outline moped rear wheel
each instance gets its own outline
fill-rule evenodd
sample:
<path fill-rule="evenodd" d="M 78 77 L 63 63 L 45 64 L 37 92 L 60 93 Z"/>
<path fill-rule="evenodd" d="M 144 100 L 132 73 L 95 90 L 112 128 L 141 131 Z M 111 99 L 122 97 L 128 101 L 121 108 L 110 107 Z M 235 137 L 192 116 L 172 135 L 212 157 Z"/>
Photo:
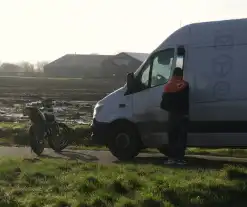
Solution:
<path fill-rule="evenodd" d="M 56 152 L 60 152 L 64 149 L 69 145 L 69 139 L 71 132 L 71 130 L 66 124 L 62 123 L 58 123 L 59 131 L 60 132 L 52 132 L 52 135 L 48 137 L 48 143 L 51 148 Z"/>

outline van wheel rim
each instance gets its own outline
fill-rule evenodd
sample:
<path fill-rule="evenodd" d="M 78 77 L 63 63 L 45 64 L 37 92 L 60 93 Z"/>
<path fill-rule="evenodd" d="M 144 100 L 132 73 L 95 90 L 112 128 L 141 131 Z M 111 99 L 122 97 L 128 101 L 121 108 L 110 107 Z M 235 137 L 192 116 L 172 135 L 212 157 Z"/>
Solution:
<path fill-rule="evenodd" d="M 116 138 L 116 144 L 117 148 L 127 148 L 130 142 L 130 138 L 128 134 L 124 133 L 121 133 L 117 135 Z"/>

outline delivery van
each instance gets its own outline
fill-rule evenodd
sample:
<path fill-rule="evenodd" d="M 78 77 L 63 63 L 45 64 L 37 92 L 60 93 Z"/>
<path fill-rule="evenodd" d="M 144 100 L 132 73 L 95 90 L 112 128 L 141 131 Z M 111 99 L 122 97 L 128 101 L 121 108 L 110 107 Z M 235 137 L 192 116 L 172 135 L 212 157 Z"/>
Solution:
<path fill-rule="evenodd" d="M 247 19 L 237 19 L 235 20 L 229 20 L 209 22 L 190 24 L 179 29 L 173 33 L 159 46 L 154 50 L 137 70 L 133 73 L 128 74 L 126 84 L 122 87 L 108 95 L 98 102 L 94 108 L 92 126 L 92 137 L 95 143 L 108 146 L 113 155 L 122 160 L 134 158 L 144 148 L 157 148 L 165 155 L 168 141 L 167 132 L 167 112 L 160 108 L 160 104 L 164 87 L 170 78 L 175 67 L 181 67 L 184 71 L 184 79 L 188 82 L 190 87 L 189 102 L 189 114 L 188 147 L 215 148 L 243 148 L 247 147 Z"/>

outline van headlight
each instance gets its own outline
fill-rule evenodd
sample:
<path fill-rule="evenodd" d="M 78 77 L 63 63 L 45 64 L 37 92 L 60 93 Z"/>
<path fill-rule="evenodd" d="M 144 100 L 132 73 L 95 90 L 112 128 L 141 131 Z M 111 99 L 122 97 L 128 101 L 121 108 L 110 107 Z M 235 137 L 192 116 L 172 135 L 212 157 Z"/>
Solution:
<path fill-rule="evenodd" d="M 99 114 L 99 111 L 103 108 L 103 104 L 99 103 L 97 103 L 94 108 L 93 113 L 93 119 L 95 117 L 98 112 Z"/>

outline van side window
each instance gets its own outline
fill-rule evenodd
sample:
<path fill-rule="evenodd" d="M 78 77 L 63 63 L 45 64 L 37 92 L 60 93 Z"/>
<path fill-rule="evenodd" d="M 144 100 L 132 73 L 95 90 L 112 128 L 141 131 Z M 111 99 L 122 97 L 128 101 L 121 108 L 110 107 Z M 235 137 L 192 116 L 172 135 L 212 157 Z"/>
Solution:
<path fill-rule="evenodd" d="M 160 85 L 164 85 L 169 80 L 171 73 L 172 63 L 174 56 L 174 49 L 169 49 L 159 52 L 154 56 L 153 61 L 152 67 L 151 82 L 151 87 L 154 87 Z"/>

